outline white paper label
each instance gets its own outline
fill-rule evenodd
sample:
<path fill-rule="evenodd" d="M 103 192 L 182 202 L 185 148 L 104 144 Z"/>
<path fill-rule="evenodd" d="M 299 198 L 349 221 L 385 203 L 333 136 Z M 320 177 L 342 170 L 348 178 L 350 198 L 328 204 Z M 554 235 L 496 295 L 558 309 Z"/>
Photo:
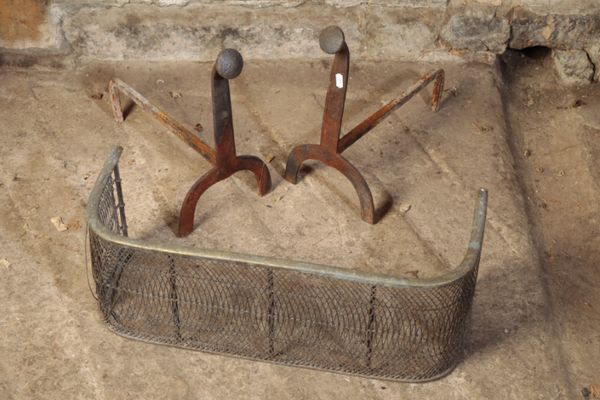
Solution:
<path fill-rule="evenodd" d="M 339 88 L 343 88 L 344 86 L 344 79 L 342 74 L 338 73 L 336 73 L 336 87 Z"/>

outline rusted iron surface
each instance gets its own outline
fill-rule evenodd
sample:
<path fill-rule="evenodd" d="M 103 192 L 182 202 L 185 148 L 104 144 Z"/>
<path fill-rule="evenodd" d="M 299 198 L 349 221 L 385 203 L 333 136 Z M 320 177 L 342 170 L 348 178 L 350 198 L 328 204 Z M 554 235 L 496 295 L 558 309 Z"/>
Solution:
<path fill-rule="evenodd" d="M 299 170 L 303 162 L 310 159 L 318 160 L 340 171 L 352 184 L 358 195 L 361 209 L 361 218 L 365 221 L 372 224 L 375 223 L 375 211 L 373 197 L 369 187 L 365 179 L 355 166 L 338 153 L 321 145 L 311 144 L 296 146 L 289 155 L 286 168 L 286 180 L 296 184 Z"/>
<path fill-rule="evenodd" d="M 365 221 L 372 224 L 376 223 L 373 196 L 366 181 L 357 168 L 340 154 L 376 126 L 392 112 L 407 102 L 430 83 L 435 80 L 432 96 L 432 111 L 438 111 L 444 84 L 444 70 L 440 69 L 425 75 L 413 85 L 400 97 L 389 102 L 351 130 L 340 139 L 342 121 L 347 89 L 350 57 L 348 47 L 345 41 L 343 32 L 338 26 L 329 26 L 322 31 L 319 40 L 321 49 L 328 54 L 335 54 L 330 75 L 330 82 L 326 97 L 323 119 L 320 144 L 297 145 L 291 152 L 287 160 L 285 179 L 292 183 L 297 183 L 299 169 L 306 160 L 317 160 L 340 171 L 353 185 L 358 195 L 361 209 L 361 218 Z"/>
<path fill-rule="evenodd" d="M 149 113 L 176 135 L 213 164 L 213 168 L 200 177 L 192 186 L 185 198 L 181 207 L 178 231 L 178 236 L 187 236 L 194 230 L 194 218 L 196 206 L 202 194 L 211 186 L 229 177 L 238 171 L 247 170 L 254 174 L 258 183 L 259 194 L 263 196 L 271 190 L 271 178 L 268 168 L 264 162 L 257 157 L 245 155 L 239 157 L 236 152 L 229 84 L 228 80 L 236 77 L 241 73 L 243 66 L 243 59 L 238 51 L 231 49 L 225 49 L 219 55 L 212 70 L 212 95 L 215 150 L 184 126 L 158 107 L 154 105 L 130 86 L 118 79 L 114 79 L 109 82 L 109 89 L 114 116 L 118 122 L 123 122 L 124 118 L 119 95 L 126 95 L 145 111 Z"/>
<path fill-rule="evenodd" d="M 201 196 L 209 187 L 241 170 L 249 170 L 254 174 L 258 183 L 259 193 L 262 197 L 271 190 L 271 178 L 268 168 L 264 162 L 255 156 L 237 156 L 236 152 L 229 85 L 228 80 L 237 77 L 241 72 L 243 65 L 242 56 L 236 51 L 229 48 L 220 52 L 212 72 L 212 92 L 215 152 L 215 160 L 214 167 L 198 179 L 188 192 L 181 206 L 178 232 L 178 236 L 187 236 L 193 231 L 194 218 L 196 206 Z"/>
<path fill-rule="evenodd" d="M 339 141 L 337 149 L 339 153 L 343 152 L 354 143 L 376 126 L 390 114 L 397 109 L 406 103 L 416 94 L 424 88 L 435 79 L 432 97 L 432 102 L 431 107 L 433 111 L 438 111 L 444 82 L 444 70 L 440 69 L 436 71 L 425 75 L 408 89 L 405 94 L 389 102 L 344 135 Z"/>
<path fill-rule="evenodd" d="M 111 98 L 111 103 L 114 116 L 117 122 L 124 122 L 124 117 L 121 105 L 120 95 L 126 96 L 132 100 L 143 110 L 147 112 L 195 150 L 211 163 L 215 164 L 215 152 L 208 144 L 203 141 L 193 132 L 188 129 L 164 111 L 150 102 L 143 96 L 129 85 L 118 79 L 114 79 L 109 82 L 109 91 Z M 196 126 L 201 130 L 202 126 Z"/>
<path fill-rule="evenodd" d="M 336 151 L 338 139 L 340 134 L 345 102 L 347 87 L 350 55 L 342 31 L 338 28 L 338 34 L 335 34 L 337 30 L 325 29 L 322 34 L 322 39 L 320 43 L 323 50 L 329 53 L 331 50 L 336 49 L 330 75 L 330 83 L 327 93 L 325 103 L 321 133 L 321 146 L 331 150 Z"/>

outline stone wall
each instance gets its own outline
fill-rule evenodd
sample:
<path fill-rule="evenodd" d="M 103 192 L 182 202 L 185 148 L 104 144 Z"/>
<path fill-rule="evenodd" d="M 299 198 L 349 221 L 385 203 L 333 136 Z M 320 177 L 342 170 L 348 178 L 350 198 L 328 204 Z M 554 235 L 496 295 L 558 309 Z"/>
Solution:
<path fill-rule="evenodd" d="M 344 30 L 354 56 L 363 59 L 435 60 L 446 59 L 491 59 L 508 48 L 521 49 L 533 46 L 545 46 L 562 51 L 576 51 L 589 60 L 589 65 L 598 80 L 600 60 L 600 0 L 304 0 L 0 0 L 0 54 L 5 63 L 29 57 L 32 63 L 42 58 L 62 59 L 139 60 L 212 60 L 221 47 L 229 46 L 241 49 L 245 57 L 251 59 L 312 58 L 323 57 L 315 39 L 322 27 L 338 23 Z"/>

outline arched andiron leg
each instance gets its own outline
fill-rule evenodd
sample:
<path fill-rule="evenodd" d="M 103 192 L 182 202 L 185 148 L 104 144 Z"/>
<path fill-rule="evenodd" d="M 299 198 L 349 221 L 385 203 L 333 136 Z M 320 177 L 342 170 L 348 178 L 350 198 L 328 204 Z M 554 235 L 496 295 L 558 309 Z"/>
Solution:
<path fill-rule="evenodd" d="M 271 178 L 268 168 L 264 162 L 257 157 L 251 156 L 237 156 L 236 152 L 229 84 L 229 79 L 233 79 L 241 73 L 243 66 L 243 60 L 240 53 L 232 49 L 225 49 L 218 56 L 212 71 L 212 89 L 215 154 L 214 161 L 215 167 L 196 181 L 188 192 L 181 207 L 178 234 L 181 237 L 189 235 L 194 230 L 194 217 L 197 204 L 201 196 L 209 187 L 241 170 L 248 170 L 254 174 L 258 184 L 259 193 L 262 197 L 271 190 Z"/>
<path fill-rule="evenodd" d="M 210 187 L 221 180 L 225 179 L 217 168 L 213 168 L 198 179 L 195 182 L 187 193 L 182 204 L 180 212 L 178 232 L 178 237 L 183 237 L 188 235 L 194 230 L 194 219 L 196 206 L 202 194 Z"/>
<path fill-rule="evenodd" d="M 405 104 L 414 96 L 432 82 L 434 83 L 431 105 L 432 111 L 437 111 L 440 105 L 444 84 L 445 74 L 443 69 L 439 69 L 424 75 L 400 97 L 390 101 L 352 129 L 342 136 L 341 131 L 348 81 L 350 52 L 346 43 L 343 31 L 338 26 L 329 26 L 322 31 L 319 38 L 320 47 L 326 53 L 335 55 L 331 68 L 330 81 L 325 100 L 324 114 L 321 129 L 321 139 L 319 145 L 303 145 L 295 147 L 290 154 L 287 162 L 285 179 L 295 184 L 301 164 L 308 159 L 316 159 L 339 170 L 352 182 L 359 196 L 361 204 L 361 216 L 363 220 L 372 224 L 375 223 L 374 209 L 372 195 L 363 177 L 353 165 L 341 156 L 344 151 L 374 128 L 395 110 Z"/>
<path fill-rule="evenodd" d="M 266 195 L 271 189 L 271 177 L 267 166 L 259 157 L 243 155 L 237 157 L 236 171 L 246 170 L 250 171 L 254 174 L 257 181 L 260 196 Z"/>
<path fill-rule="evenodd" d="M 200 198 L 207 189 L 219 182 L 226 179 L 237 172 L 245 170 L 252 172 L 257 180 L 259 195 L 263 196 L 269 192 L 271 188 L 271 177 L 268 168 L 264 162 L 257 157 L 251 156 L 240 156 L 235 158 L 234 164 L 231 169 L 221 170 L 217 168 L 213 168 L 198 179 L 188 191 L 181 207 L 179 221 L 178 236 L 183 237 L 188 235 L 193 231 L 194 227 L 195 211 Z"/>
<path fill-rule="evenodd" d="M 319 145 L 309 144 L 296 146 L 291 152 L 287 161 L 285 179 L 296 185 L 300 168 L 305 161 L 310 160 L 316 160 L 336 169 L 346 177 L 352 184 L 358 195 L 361 209 L 361 217 L 366 223 L 375 224 L 375 208 L 372 194 L 366 181 L 356 167 L 355 167 L 342 156 Z"/>

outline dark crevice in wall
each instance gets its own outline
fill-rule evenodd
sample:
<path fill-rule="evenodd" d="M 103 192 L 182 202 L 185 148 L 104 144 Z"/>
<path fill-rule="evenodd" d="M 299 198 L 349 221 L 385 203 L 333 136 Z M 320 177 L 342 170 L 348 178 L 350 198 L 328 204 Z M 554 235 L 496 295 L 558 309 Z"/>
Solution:
<path fill-rule="evenodd" d="M 552 49 L 546 46 L 533 46 L 520 49 L 509 49 L 509 50 L 518 52 L 527 58 L 538 60 L 546 58 L 551 56 Z"/>
<path fill-rule="evenodd" d="M 586 54 L 587 57 L 589 61 L 592 66 L 593 73 L 592 78 L 593 76 L 593 80 L 596 80 L 596 75 L 597 67 L 593 60 L 592 59 L 588 51 L 584 49 L 583 50 Z"/>

